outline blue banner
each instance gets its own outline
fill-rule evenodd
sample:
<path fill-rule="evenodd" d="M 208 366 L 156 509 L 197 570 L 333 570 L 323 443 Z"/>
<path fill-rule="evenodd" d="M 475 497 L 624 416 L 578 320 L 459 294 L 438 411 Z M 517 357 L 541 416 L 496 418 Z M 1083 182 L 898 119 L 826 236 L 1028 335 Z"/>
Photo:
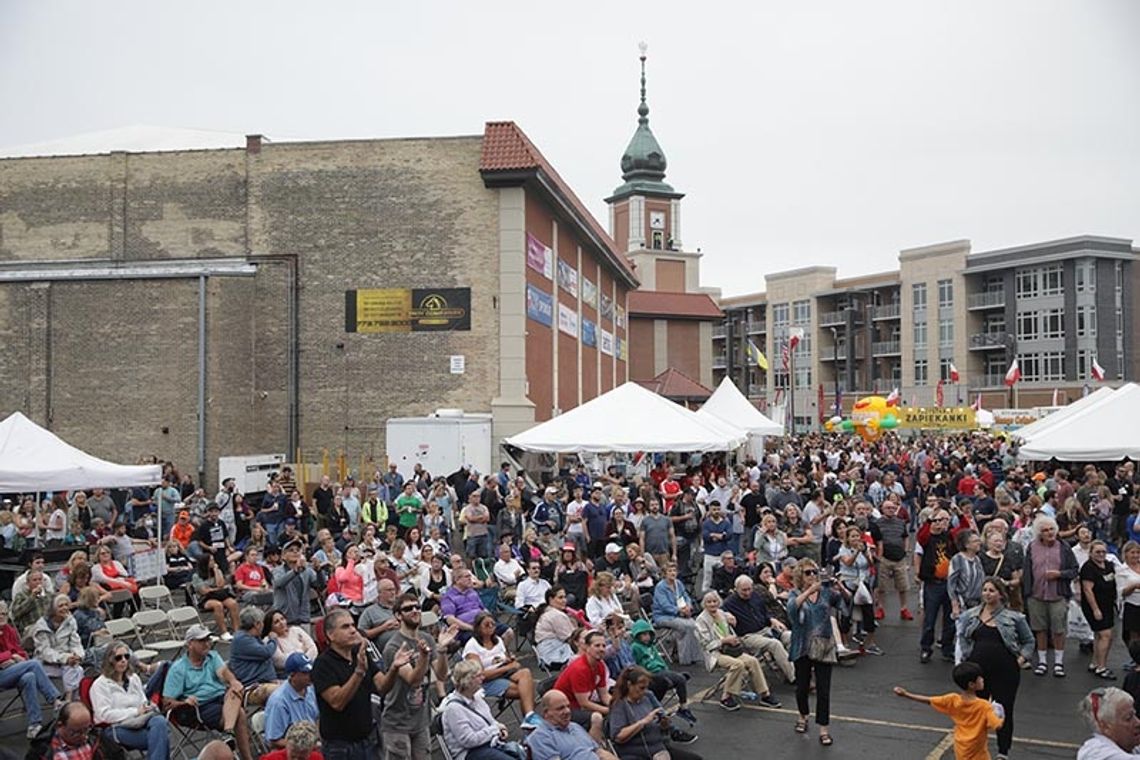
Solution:
<path fill-rule="evenodd" d="M 583 317 L 581 327 L 581 335 L 582 341 L 586 346 L 597 347 L 597 337 L 596 324 L 592 321 Z"/>
<path fill-rule="evenodd" d="M 528 317 L 548 327 L 553 325 L 553 297 L 531 284 L 527 284 L 526 305 Z"/>

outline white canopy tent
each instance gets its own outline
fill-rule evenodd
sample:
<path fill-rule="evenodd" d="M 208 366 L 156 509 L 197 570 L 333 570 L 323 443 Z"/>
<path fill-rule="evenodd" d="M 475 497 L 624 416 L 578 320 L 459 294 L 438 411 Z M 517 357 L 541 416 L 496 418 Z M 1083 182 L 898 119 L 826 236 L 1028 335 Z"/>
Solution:
<path fill-rule="evenodd" d="M 1125 458 L 1140 459 L 1140 433 L 1134 423 L 1140 419 L 1140 386 L 1129 383 L 1107 396 L 1104 402 L 1087 405 L 1052 427 L 1036 435 L 1019 449 L 1018 456 L 1021 461 L 1043 461 L 1054 459 L 1065 461 L 1110 461 Z"/>
<path fill-rule="evenodd" d="M 99 487 L 110 488 L 157 484 L 161 479 L 161 467 L 157 465 L 133 466 L 114 464 L 98 458 L 68 444 L 54 434 L 38 425 L 19 412 L 15 412 L 0 423 L 0 492 L 38 492 L 71 490 Z"/>
<path fill-rule="evenodd" d="M 763 455 L 763 437 L 768 436 L 782 436 L 784 432 L 783 425 L 772 420 L 759 411 L 743 394 L 729 378 L 725 377 L 709 399 L 695 414 L 707 421 L 718 420 L 743 429 L 749 434 L 749 453 L 759 461 Z"/>
<path fill-rule="evenodd" d="M 628 382 L 548 421 L 507 439 L 506 443 L 527 451 L 592 453 L 657 451 L 696 452 L 731 450 L 745 442 L 748 434 L 739 427 L 723 422 L 710 423 L 691 411 L 633 382 Z"/>
<path fill-rule="evenodd" d="M 1030 424 L 1013 431 L 1014 436 L 1026 442 L 1030 441 L 1035 437 L 1053 428 L 1083 409 L 1103 403 L 1114 393 L 1114 389 L 1107 387 L 1102 387 L 1096 391 L 1065 406 Z"/>

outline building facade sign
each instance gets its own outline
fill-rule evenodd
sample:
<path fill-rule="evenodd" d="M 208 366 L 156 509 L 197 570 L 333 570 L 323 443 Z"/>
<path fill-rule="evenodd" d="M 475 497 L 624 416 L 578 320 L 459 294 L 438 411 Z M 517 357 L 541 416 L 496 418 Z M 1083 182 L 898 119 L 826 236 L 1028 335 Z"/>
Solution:
<path fill-rule="evenodd" d="M 554 271 L 553 265 L 554 257 L 553 250 L 528 232 L 527 239 L 527 266 L 547 278 L 552 280 Z"/>
<path fill-rule="evenodd" d="M 348 290 L 345 294 L 345 331 L 351 333 L 390 333 L 471 330 L 470 305 L 471 301 L 470 288 L 424 288 L 418 289 L 386 288 L 375 289 Z"/>
<path fill-rule="evenodd" d="M 551 328 L 553 321 L 553 296 L 528 283 L 526 296 L 527 314 L 529 318 Z"/>

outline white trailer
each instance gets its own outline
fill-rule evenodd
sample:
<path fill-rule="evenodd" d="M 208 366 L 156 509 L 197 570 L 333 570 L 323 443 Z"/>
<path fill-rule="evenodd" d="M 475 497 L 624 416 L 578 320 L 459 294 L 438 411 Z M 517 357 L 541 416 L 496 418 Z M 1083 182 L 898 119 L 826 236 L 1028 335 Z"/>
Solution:
<path fill-rule="evenodd" d="M 285 454 L 262 454 L 259 455 L 220 457 L 218 461 L 218 480 L 219 484 L 229 477 L 235 478 L 236 490 L 242 494 L 263 492 L 267 490 L 269 475 L 280 470 L 285 462 Z"/>
<path fill-rule="evenodd" d="M 447 476 L 468 465 L 474 466 L 480 473 L 487 474 L 497 470 L 497 463 L 492 463 L 492 444 L 491 439 L 492 423 L 490 414 L 466 413 L 459 409 L 439 409 L 425 417 L 392 418 L 387 421 L 386 432 L 388 463 L 397 465 L 400 473 L 407 477 L 418 463 L 434 476 Z"/>

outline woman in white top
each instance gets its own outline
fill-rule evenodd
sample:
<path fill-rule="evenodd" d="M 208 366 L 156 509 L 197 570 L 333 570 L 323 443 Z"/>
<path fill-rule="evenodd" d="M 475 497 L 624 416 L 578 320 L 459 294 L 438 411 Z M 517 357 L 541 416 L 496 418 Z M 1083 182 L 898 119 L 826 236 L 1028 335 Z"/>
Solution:
<path fill-rule="evenodd" d="M 298 626 L 289 626 L 285 614 L 279 610 L 271 610 L 266 617 L 266 629 L 275 641 L 277 648 L 272 657 L 274 666 L 279 673 L 284 672 L 285 662 L 289 655 L 295 652 L 302 652 L 312 660 L 316 659 L 318 652 L 316 644 L 306 631 Z"/>
<path fill-rule="evenodd" d="M 1136 639 L 1140 639 L 1140 542 L 1127 541 L 1120 552 L 1124 563 L 1116 567 L 1115 576 L 1119 596 L 1123 602 L 1123 638 L 1126 644 Z"/>
<path fill-rule="evenodd" d="M 130 649 L 123 642 L 113 642 L 105 651 L 101 668 L 101 674 L 92 684 L 90 694 L 93 722 L 102 727 L 104 737 L 114 743 L 133 749 L 146 750 L 148 760 L 169 760 L 169 742 L 170 730 L 167 722 L 154 703 L 147 699 L 140 677 L 133 670 L 130 663 Z"/>
<path fill-rule="evenodd" d="M 600 571 L 595 577 L 585 609 L 586 616 L 590 624 L 600 629 L 611 615 L 615 615 L 625 618 L 622 603 L 614 593 L 615 578 L 613 574 L 607 571 Z"/>
<path fill-rule="evenodd" d="M 535 695 L 534 681 L 530 670 L 520 666 L 516 658 L 508 653 L 502 639 L 495 634 L 496 621 L 489 612 L 484 611 L 477 614 L 472 624 L 472 635 L 465 645 L 463 652 L 463 658 L 481 663 L 484 678 L 483 689 L 485 696 L 519 700 L 524 712 L 523 725 L 537 725 L 537 719 L 534 713 Z"/>

